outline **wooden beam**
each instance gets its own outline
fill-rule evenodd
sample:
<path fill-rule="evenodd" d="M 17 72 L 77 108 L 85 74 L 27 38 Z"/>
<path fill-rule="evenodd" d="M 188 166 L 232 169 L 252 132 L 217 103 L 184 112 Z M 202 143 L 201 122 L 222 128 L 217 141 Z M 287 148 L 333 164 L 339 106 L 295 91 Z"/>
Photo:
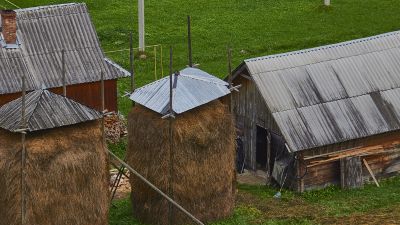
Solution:
<path fill-rule="evenodd" d="M 374 181 L 377 187 L 381 187 L 380 186 L 374 174 L 369 165 L 365 159 L 363 159 L 363 162 L 367 169 Z"/>

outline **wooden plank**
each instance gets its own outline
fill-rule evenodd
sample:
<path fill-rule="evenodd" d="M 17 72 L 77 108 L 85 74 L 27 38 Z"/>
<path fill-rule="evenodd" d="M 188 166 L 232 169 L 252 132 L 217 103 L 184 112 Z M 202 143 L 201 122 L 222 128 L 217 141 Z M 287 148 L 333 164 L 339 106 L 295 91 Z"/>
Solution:
<path fill-rule="evenodd" d="M 380 186 L 376 178 L 368 164 L 368 162 L 364 159 L 363 158 L 364 165 L 365 165 L 367 169 L 374 181 L 377 186 L 377 187 L 381 187 Z"/>
<path fill-rule="evenodd" d="M 340 170 L 341 178 L 341 187 L 345 189 L 349 188 L 349 189 L 362 187 L 363 185 L 363 181 L 362 164 L 361 159 L 358 155 L 358 157 L 350 157 L 344 158 L 340 160 L 340 164 L 341 172 Z"/>

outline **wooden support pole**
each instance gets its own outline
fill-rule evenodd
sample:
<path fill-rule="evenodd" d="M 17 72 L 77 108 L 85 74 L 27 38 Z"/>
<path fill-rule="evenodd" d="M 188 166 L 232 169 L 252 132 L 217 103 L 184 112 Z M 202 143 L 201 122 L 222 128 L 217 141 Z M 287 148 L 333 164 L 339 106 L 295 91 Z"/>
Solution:
<path fill-rule="evenodd" d="M 129 165 L 122 160 L 118 158 L 115 154 L 110 151 L 107 152 L 120 163 L 124 166 L 129 170 L 131 175 L 133 174 L 141 180 L 151 188 L 163 197 L 170 203 L 186 215 L 193 220 L 196 224 L 201 225 L 205 225 L 200 220 L 195 217 L 181 206 L 170 197 L 163 192 L 150 182 L 144 177 L 135 170 Z M 158 215 L 153 215 L 156 216 Z"/>
<path fill-rule="evenodd" d="M 105 94 L 104 77 L 104 73 L 105 72 L 101 71 L 101 104 L 102 122 L 102 128 L 101 126 L 102 132 L 102 140 L 104 148 L 106 149 L 106 145 L 105 128 L 105 115 L 106 111 L 105 106 Z"/>
<path fill-rule="evenodd" d="M 170 117 L 169 118 L 169 139 L 170 144 L 169 159 L 169 164 L 170 169 L 169 174 L 169 195 L 173 198 L 174 194 L 173 185 L 174 180 L 173 178 L 174 169 L 173 158 L 174 158 L 173 145 L 173 94 L 173 50 L 171 45 L 170 50 L 170 62 L 169 66 L 170 72 L 170 76 L 169 83 L 170 87 L 169 110 Z M 169 225 L 173 225 L 174 220 L 173 219 L 174 215 L 173 210 L 173 206 L 170 202 L 169 207 Z"/>
<path fill-rule="evenodd" d="M 62 78 L 63 92 L 63 96 L 65 97 L 67 96 L 66 83 L 66 64 L 65 60 L 66 62 L 65 55 L 65 51 L 63 48 L 62 53 Z"/>
<path fill-rule="evenodd" d="M 268 131 L 267 138 L 267 161 L 266 165 L 267 175 L 267 185 L 269 185 L 271 183 L 272 169 L 270 165 L 271 165 L 271 152 L 272 144 L 271 137 L 271 133 L 272 132 Z"/>
<path fill-rule="evenodd" d="M 380 186 L 375 176 L 368 163 L 364 158 L 363 161 L 363 162 L 367 169 L 374 181 L 377 187 L 381 187 Z"/>
<path fill-rule="evenodd" d="M 188 34 L 188 55 L 189 63 L 189 67 L 193 67 L 192 52 L 192 47 L 191 30 L 191 18 L 188 14 L 187 18 Z"/>
<path fill-rule="evenodd" d="M 21 140 L 22 144 L 21 159 L 21 223 L 22 225 L 26 225 L 27 218 L 26 217 L 26 180 L 25 182 L 26 176 L 26 144 L 26 111 L 25 113 L 26 107 L 26 79 L 25 75 L 23 75 L 22 80 L 22 94 L 21 121 L 21 127 L 24 131 L 21 132 L 22 135 Z"/>
<path fill-rule="evenodd" d="M 134 62 L 134 56 L 133 39 L 133 35 L 131 31 L 130 33 L 130 66 L 131 82 L 131 92 L 132 94 L 135 90 L 135 79 Z"/>
<path fill-rule="evenodd" d="M 233 86 L 232 81 L 232 51 L 230 47 L 228 47 L 228 78 L 229 88 L 231 91 Z M 233 115 L 233 97 L 232 92 L 230 95 L 230 113 Z"/>

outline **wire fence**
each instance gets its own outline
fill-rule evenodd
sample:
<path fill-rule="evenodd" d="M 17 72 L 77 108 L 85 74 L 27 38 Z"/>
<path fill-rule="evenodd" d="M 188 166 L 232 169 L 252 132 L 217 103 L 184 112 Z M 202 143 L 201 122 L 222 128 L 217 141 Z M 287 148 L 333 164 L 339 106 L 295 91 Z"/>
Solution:
<path fill-rule="evenodd" d="M 154 80 L 157 80 L 164 77 L 163 53 L 163 45 L 159 44 L 155 45 L 153 45 L 145 46 L 145 54 L 153 57 L 152 61 L 153 63 Z M 120 53 L 121 55 L 122 60 L 126 60 L 130 57 L 124 55 L 125 53 L 129 53 L 130 49 L 128 48 L 124 48 L 126 49 L 119 49 L 115 50 L 105 51 L 105 54 L 116 54 Z M 142 54 L 139 48 L 133 48 L 134 53 Z"/>

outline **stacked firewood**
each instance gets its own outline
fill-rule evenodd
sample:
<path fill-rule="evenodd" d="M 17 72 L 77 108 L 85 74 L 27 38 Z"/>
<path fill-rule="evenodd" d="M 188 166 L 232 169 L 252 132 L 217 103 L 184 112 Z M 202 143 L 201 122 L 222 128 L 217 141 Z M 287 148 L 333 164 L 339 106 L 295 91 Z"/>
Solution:
<path fill-rule="evenodd" d="M 121 138 L 127 135 L 127 131 L 126 120 L 123 116 L 119 114 L 113 113 L 114 114 L 107 115 L 104 122 L 105 126 L 105 130 L 106 138 L 107 142 L 111 143 L 115 143 L 119 141 Z"/>

